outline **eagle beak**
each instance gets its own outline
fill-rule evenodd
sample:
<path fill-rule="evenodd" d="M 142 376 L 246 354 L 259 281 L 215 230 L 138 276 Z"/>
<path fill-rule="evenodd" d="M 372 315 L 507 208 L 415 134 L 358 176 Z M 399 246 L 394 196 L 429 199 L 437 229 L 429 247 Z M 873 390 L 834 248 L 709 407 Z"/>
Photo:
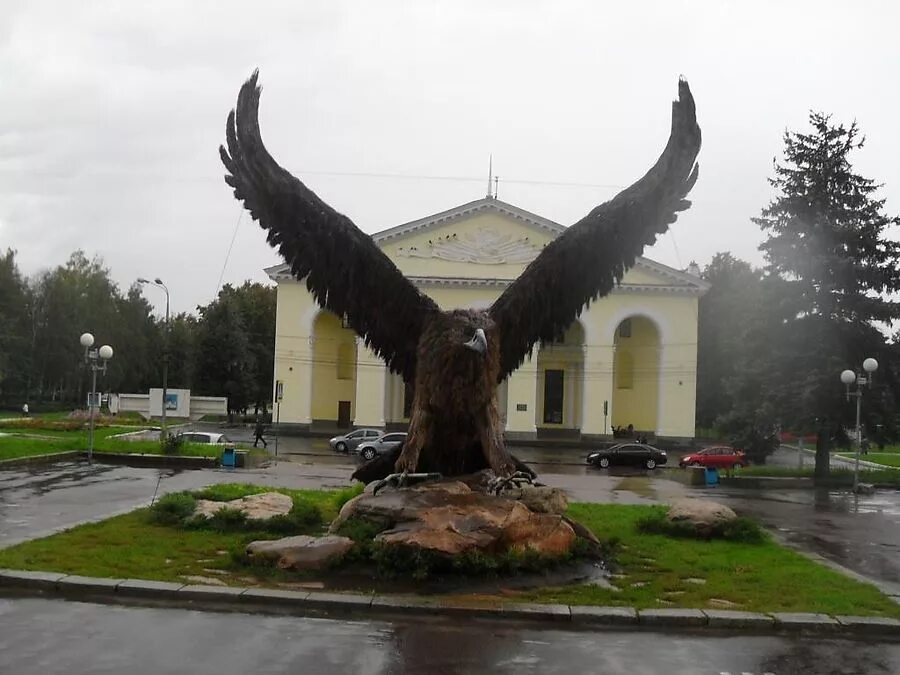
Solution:
<path fill-rule="evenodd" d="M 465 347 L 478 352 L 483 355 L 486 351 L 487 347 L 487 340 L 483 329 L 478 328 L 470 341 L 465 343 Z"/>

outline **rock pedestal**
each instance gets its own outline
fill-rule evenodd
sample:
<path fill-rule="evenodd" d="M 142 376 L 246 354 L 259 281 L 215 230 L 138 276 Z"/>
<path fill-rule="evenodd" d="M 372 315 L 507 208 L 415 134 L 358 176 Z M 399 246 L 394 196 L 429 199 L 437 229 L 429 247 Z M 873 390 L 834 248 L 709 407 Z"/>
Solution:
<path fill-rule="evenodd" d="M 398 490 L 385 490 L 376 495 L 362 494 L 347 503 L 331 526 L 330 532 L 337 532 L 345 521 L 352 518 L 374 523 L 381 531 L 375 538 L 375 542 L 419 549 L 452 556 L 472 552 L 500 554 L 510 551 L 532 551 L 551 556 L 562 556 L 570 551 L 576 537 L 574 530 L 559 513 L 544 513 L 532 511 L 523 501 L 504 496 L 495 496 L 474 491 L 462 481 L 447 480 Z M 559 509 L 563 497 L 543 493 L 538 502 L 548 509 Z"/>

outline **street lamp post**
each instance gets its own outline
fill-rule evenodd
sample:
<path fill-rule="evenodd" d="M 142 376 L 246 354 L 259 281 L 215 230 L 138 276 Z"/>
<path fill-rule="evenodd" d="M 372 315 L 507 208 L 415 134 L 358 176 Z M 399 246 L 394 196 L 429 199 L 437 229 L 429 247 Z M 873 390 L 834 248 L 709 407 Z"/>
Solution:
<path fill-rule="evenodd" d="M 864 373 L 859 373 L 850 369 L 842 371 L 840 378 L 846 389 L 846 401 L 850 401 L 851 396 L 856 397 L 856 447 L 853 486 L 854 493 L 858 492 L 858 479 L 860 456 L 862 441 L 861 418 L 861 405 L 863 386 L 870 386 L 873 374 L 878 369 L 878 361 L 873 358 L 866 358 L 863 362 L 862 366 Z M 850 386 L 855 383 L 857 388 L 851 392 Z"/>
<path fill-rule="evenodd" d="M 83 333 L 80 338 L 80 343 L 84 350 L 84 359 L 92 371 L 92 385 L 89 406 L 89 436 L 88 463 L 92 464 L 92 458 L 94 439 L 94 412 L 97 402 L 96 384 L 98 371 L 105 373 L 107 368 L 107 364 L 113 355 L 113 349 L 108 345 L 104 345 L 97 349 L 92 349 L 95 339 L 91 333 Z"/>
<path fill-rule="evenodd" d="M 166 298 L 165 321 L 165 335 L 164 344 L 163 367 L 162 401 L 161 424 L 161 440 L 165 441 L 167 434 L 166 411 L 167 385 L 167 370 L 169 354 L 169 290 L 158 276 L 153 281 L 143 278 L 139 278 L 138 282 L 142 284 L 150 284 L 162 288 L 165 292 Z"/>

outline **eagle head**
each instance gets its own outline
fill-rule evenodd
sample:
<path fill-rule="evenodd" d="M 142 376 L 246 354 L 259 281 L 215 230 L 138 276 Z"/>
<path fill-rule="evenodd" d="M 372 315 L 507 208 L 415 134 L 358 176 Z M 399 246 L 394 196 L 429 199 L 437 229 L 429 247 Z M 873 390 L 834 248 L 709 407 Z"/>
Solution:
<path fill-rule="evenodd" d="M 487 339 L 484 330 L 480 327 L 475 330 L 474 334 L 470 340 L 464 344 L 465 347 L 484 355 L 487 350 Z"/>

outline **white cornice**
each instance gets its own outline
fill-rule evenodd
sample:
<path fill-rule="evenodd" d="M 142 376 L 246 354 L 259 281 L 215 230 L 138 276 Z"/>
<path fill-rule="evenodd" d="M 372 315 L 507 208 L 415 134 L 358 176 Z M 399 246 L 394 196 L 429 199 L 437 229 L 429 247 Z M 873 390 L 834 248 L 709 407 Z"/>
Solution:
<path fill-rule="evenodd" d="M 422 232 L 465 219 L 480 212 L 497 212 L 536 228 L 550 233 L 557 236 L 566 230 L 563 226 L 543 217 L 497 199 L 487 197 L 471 202 L 373 234 L 372 238 L 378 244 L 405 236 L 409 234 Z"/>
<path fill-rule="evenodd" d="M 449 287 L 460 288 L 496 288 L 503 289 L 509 286 L 514 280 L 507 279 L 483 278 L 420 276 L 409 276 L 410 281 L 419 288 Z M 702 296 L 707 290 L 698 286 L 674 284 L 621 284 L 612 289 L 611 294 L 674 294 L 694 296 Z"/>

